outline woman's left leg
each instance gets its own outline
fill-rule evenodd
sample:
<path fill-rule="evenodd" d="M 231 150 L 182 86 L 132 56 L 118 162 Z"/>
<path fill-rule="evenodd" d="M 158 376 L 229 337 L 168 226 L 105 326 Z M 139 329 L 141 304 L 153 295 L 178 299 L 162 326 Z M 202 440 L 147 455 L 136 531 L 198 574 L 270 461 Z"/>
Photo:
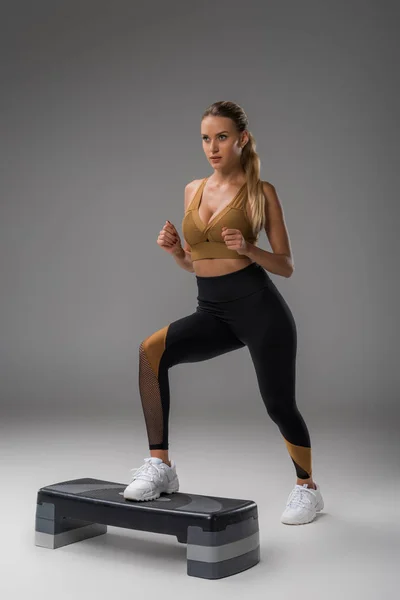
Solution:
<path fill-rule="evenodd" d="M 312 476 L 312 460 L 310 436 L 305 422 L 296 404 L 295 390 L 297 340 L 296 325 L 292 314 L 286 302 L 271 280 L 267 287 L 258 292 L 240 300 L 240 315 L 233 328 L 236 334 L 248 347 L 255 369 L 261 395 L 269 415 L 279 428 L 296 471 L 298 484 L 308 483 L 310 487 L 314 487 Z"/>

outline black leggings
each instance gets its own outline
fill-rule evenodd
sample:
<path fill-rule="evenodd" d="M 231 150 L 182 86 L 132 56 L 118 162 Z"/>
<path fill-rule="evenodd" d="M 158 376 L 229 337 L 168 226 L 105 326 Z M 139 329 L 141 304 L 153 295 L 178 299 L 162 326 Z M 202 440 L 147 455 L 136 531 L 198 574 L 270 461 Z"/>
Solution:
<path fill-rule="evenodd" d="M 277 425 L 283 437 L 299 479 L 308 479 L 312 474 L 311 443 L 307 427 L 296 405 L 295 394 L 295 375 L 297 340 L 296 326 L 290 309 L 265 270 L 255 262 L 239 270 L 222 276 L 206 277 L 196 276 L 198 291 L 196 311 L 173 322 L 154 333 L 141 342 L 139 352 L 139 387 L 150 449 L 168 449 L 168 430 L 170 397 L 168 369 L 177 364 L 204 361 L 231 351 L 247 346 L 253 362 L 261 395 L 269 416 Z"/>

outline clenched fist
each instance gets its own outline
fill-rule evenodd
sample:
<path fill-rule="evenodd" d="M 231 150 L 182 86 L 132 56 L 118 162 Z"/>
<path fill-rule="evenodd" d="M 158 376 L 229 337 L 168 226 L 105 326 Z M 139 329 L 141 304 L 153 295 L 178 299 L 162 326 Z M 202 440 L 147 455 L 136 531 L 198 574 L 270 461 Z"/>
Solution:
<path fill-rule="evenodd" d="M 157 244 L 165 251 L 170 254 L 177 254 L 183 250 L 181 243 L 180 237 L 174 225 L 167 220 L 164 226 L 160 232 L 157 240 Z"/>
<path fill-rule="evenodd" d="M 239 229 L 228 228 L 223 225 L 221 234 L 226 245 L 229 249 L 234 250 L 239 254 L 247 254 L 249 247 L 247 242 Z"/>

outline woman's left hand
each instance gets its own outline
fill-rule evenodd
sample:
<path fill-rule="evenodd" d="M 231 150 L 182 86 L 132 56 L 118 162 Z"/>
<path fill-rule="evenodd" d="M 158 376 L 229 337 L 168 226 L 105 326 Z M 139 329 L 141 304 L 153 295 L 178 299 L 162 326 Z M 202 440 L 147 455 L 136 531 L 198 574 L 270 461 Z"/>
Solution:
<path fill-rule="evenodd" d="M 239 254 L 246 254 L 249 248 L 247 243 L 242 234 L 240 230 L 236 229 L 230 229 L 224 226 L 223 225 L 221 234 L 227 247 L 231 250 L 235 250 Z"/>

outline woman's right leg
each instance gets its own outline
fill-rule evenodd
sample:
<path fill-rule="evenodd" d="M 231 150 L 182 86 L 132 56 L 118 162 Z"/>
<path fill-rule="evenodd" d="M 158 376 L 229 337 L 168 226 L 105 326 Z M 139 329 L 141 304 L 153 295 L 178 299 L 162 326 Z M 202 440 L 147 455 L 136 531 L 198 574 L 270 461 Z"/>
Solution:
<path fill-rule="evenodd" d="M 212 314 L 195 310 L 196 312 L 177 320 L 155 332 L 141 342 L 139 350 L 139 388 L 147 431 L 150 452 L 152 456 L 157 456 L 169 465 L 168 452 L 168 435 L 170 396 L 168 372 L 169 368 L 177 364 L 203 361 L 243 347 L 245 344 L 236 337 L 227 325 Z"/>

